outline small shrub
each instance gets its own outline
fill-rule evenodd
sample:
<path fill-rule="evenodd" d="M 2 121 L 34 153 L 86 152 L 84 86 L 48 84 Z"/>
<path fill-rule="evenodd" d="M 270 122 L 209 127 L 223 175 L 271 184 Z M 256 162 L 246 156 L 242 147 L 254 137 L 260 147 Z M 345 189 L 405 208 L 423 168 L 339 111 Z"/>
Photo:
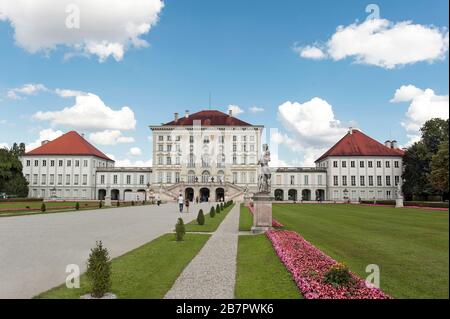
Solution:
<path fill-rule="evenodd" d="M 135 206 L 135 202 L 133 200 L 131 203 L 131 206 Z"/>
<path fill-rule="evenodd" d="M 214 206 L 212 206 L 210 210 L 210 217 L 213 218 L 214 218 L 216 213 L 215 210 Z"/>
<path fill-rule="evenodd" d="M 200 209 L 198 213 L 197 220 L 198 225 L 204 225 L 205 223 L 205 217 L 202 209 Z"/>
<path fill-rule="evenodd" d="M 26 206 L 26 209 L 30 209 L 30 206 Z"/>
<path fill-rule="evenodd" d="M 224 204 L 222 203 L 220 203 L 220 208 L 222 212 L 224 208 Z"/>
<path fill-rule="evenodd" d="M 91 295 L 95 298 L 99 298 L 103 297 L 105 293 L 109 291 L 111 287 L 111 264 L 108 251 L 106 248 L 104 248 L 101 241 L 96 243 L 96 247 L 92 249 L 87 262 L 87 269 L 86 273 L 87 277 L 90 282 L 91 286 Z"/>
<path fill-rule="evenodd" d="M 42 203 L 41 206 L 41 212 L 46 212 L 46 207 L 45 203 Z"/>
<path fill-rule="evenodd" d="M 85 203 L 84 206 L 87 207 L 88 207 L 88 203 Z"/>
<path fill-rule="evenodd" d="M 102 208 L 103 206 L 103 205 L 102 201 L 99 201 L 99 208 Z"/>
<path fill-rule="evenodd" d="M 329 270 L 325 273 L 324 278 L 324 282 L 328 284 L 330 284 L 336 287 L 337 286 L 345 286 L 352 282 L 352 277 L 348 268 L 345 264 L 341 263 L 338 263 L 332 266 L 331 266 Z"/>
<path fill-rule="evenodd" d="M 77 202 L 75 206 L 75 209 L 78 210 L 80 209 L 80 204 Z"/>
<path fill-rule="evenodd" d="M 176 232 L 176 241 L 182 241 L 185 235 L 185 226 L 182 218 L 178 218 L 178 220 L 175 228 Z"/>
<path fill-rule="evenodd" d="M 118 199 L 117 203 L 117 207 L 121 206 L 120 205 L 120 201 Z"/>
<path fill-rule="evenodd" d="M 216 213 L 218 213 L 218 215 L 221 211 L 220 206 L 218 203 L 216 206 Z"/>

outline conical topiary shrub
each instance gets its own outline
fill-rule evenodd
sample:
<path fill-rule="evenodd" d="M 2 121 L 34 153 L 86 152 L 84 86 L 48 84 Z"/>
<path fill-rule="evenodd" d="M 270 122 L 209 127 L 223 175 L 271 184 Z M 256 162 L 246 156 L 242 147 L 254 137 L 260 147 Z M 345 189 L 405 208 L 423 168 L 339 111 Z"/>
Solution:
<path fill-rule="evenodd" d="M 45 203 L 42 203 L 41 208 L 41 212 L 46 212 L 46 207 Z"/>
<path fill-rule="evenodd" d="M 210 217 L 213 218 L 214 218 L 216 213 L 215 210 L 214 206 L 212 206 L 210 210 Z"/>
<path fill-rule="evenodd" d="M 101 298 L 110 290 L 111 286 L 111 264 L 108 251 L 106 248 L 104 248 L 101 241 L 96 243 L 96 247 L 92 249 L 88 259 L 86 275 L 91 285 L 91 296 L 95 298 Z"/>
<path fill-rule="evenodd" d="M 218 203 L 216 206 L 216 213 L 218 213 L 218 215 L 221 211 L 220 206 Z"/>
<path fill-rule="evenodd" d="M 205 217 L 202 209 L 200 209 L 198 213 L 197 220 L 198 225 L 204 225 L 205 223 Z"/>
<path fill-rule="evenodd" d="M 75 206 L 75 209 L 78 210 L 80 209 L 80 204 L 77 202 Z"/>
<path fill-rule="evenodd" d="M 177 242 L 178 241 L 182 241 L 185 235 L 185 227 L 184 222 L 182 218 L 178 218 L 178 220 L 175 228 L 176 234 L 175 233 Z"/>
<path fill-rule="evenodd" d="M 220 203 L 221 212 L 222 210 L 223 212 L 224 207 L 223 203 Z"/>

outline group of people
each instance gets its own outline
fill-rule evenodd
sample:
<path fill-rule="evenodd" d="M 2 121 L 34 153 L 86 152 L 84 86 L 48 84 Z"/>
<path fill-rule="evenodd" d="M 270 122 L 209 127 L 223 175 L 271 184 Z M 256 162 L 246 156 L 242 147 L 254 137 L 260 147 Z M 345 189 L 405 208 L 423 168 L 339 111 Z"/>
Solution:
<path fill-rule="evenodd" d="M 179 210 L 180 213 L 183 213 L 184 207 L 185 205 L 186 209 L 186 213 L 189 213 L 189 207 L 190 203 L 189 199 L 184 199 L 183 195 L 180 193 L 178 198 Z"/>

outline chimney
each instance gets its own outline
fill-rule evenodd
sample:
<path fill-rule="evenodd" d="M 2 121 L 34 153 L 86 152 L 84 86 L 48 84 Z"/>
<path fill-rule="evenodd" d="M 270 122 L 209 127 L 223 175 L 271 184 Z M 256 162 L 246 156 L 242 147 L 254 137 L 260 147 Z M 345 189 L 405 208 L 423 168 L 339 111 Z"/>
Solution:
<path fill-rule="evenodd" d="M 49 140 L 44 140 L 41 142 L 41 146 L 45 145 L 45 144 L 49 143 Z"/>
<path fill-rule="evenodd" d="M 394 139 L 391 143 L 391 148 L 393 149 L 397 149 L 398 147 L 398 142 L 395 140 Z"/>
<path fill-rule="evenodd" d="M 393 143 L 389 140 L 388 139 L 385 143 L 385 145 L 386 147 L 391 148 L 392 144 Z"/>
<path fill-rule="evenodd" d="M 349 127 L 349 131 L 348 132 L 349 134 L 353 134 L 353 127 Z"/>
<path fill-rule="evenodd" d="M 174 121 L 177 122 L 179 117 L 179 115 L 176 111 L 174 114 Z"/>
<path fill-rule="evenodd" d="M 186 110 L 185 113 L 185 118 L 189 118 L 189 110 Z"/>
<path fill-rule="evenodd" d="M 229 116 L 232 117 L 233 115 L 232 109 L 229 109 L 228 112 Z"/>

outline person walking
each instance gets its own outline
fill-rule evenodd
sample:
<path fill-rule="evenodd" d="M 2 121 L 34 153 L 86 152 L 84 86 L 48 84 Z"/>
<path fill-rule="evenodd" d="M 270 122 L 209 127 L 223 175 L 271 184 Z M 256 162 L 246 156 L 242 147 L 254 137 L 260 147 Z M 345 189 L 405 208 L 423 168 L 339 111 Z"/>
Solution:
<path fill-rule="evenodd" d="M 179 210 L 180 214 L 183 213 L 184 203 L 184 199 L 181 193 L 180 194 L 178 198 Z"/>
<path fill-rule="evenodd" d="M 186 199 L 185 201 L 186 213 L 189 213 L 189 207 L 190 203 L 189 199 Z"/>
<path fill-rule="evenodd" d="M 157 193 L 156 198 L 157 206 L 160 206 L 161 202 L 159 193 L 158 195 Z"/>

